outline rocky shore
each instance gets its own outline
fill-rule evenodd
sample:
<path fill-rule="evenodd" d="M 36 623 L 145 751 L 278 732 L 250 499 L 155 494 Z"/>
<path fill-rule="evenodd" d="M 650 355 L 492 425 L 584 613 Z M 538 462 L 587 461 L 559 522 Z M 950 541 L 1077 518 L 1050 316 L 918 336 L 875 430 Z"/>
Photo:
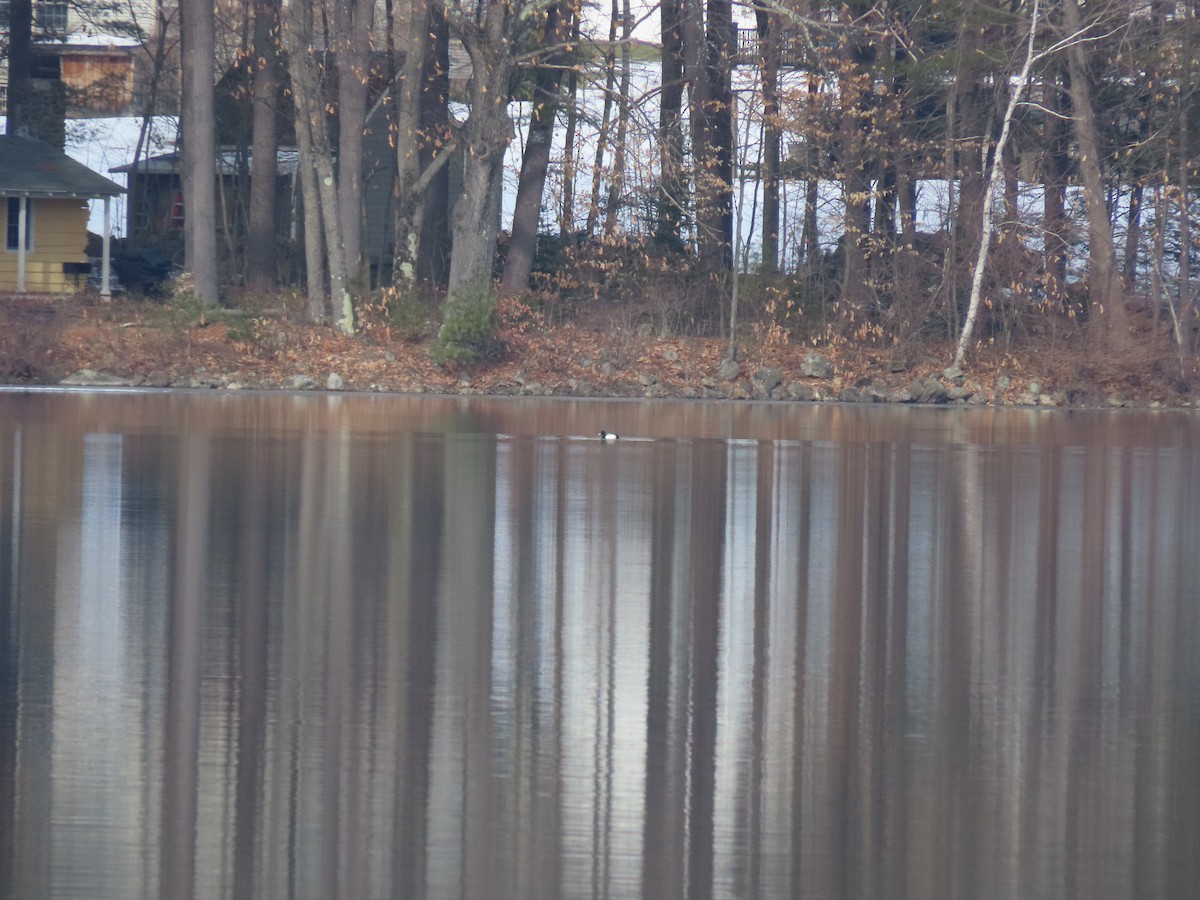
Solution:
<path fill-rule="evenodd" d="M 215 374 L 202 367 L 191 375 L 154 377 L 82 368 L 59 380 L 58 385 L 77 387 L 132 387 L 229 390 L 350 391 L 471 394 L 507 396 L 640 397 L 647 399 L 769 400 L 777 401 L 1040 407 L 1047 408 L 1193 407 L 1195 401 L 1187 395 L 1162 398 L 1140 394 L 1104 393 L 1099 389 L 1047 390 L 1038 378 L 1017 379 L 1008 374 L 1000 374 L 987 387 L 955 367 L 911 379 L 876 377 L 849 383 L 835 377 L 835 364 L 819 353 L 808 353 L 803 360 L 804 378 L 785 381 L 780 368 L 764 365 L 747 373 L 739 363 L 723 360 L 711 376 L 701 376 L 695 384 L 669 385 L 650 370 L 624 380 L 610 371 L 601 387 L 587 380 L 574 377 L 544 381 L 518 371 L 509 377 L 475 379 L 464 375 L 451 384 L 429 384 L 424 382 L 351 384 L 338 372 L 302 372 L 282 377 L 245 377 L 239 373 Z"/>
<path fill-rule="evenodd" d="M 10 384 L 245 390 L 337 391 L 801 402 L 948 404 L 1065 408 L 1196 408 L 1199 404 L 1197 360 L 1183 358 L 1165 341 L 1117 357 L 1065 342 L 1012 354 L 986 347 L 970 357 L 964 370 L 947 366 L 953 352 L 949 341 L 931 340 L 905 348 L 852 345 L 805 347 L 782 342 L 741 343 L 737 360 L 729 360 L 726 340 L 660 334 L 645 326 L 623 327 L 618 316 L 550 325 L 536 321 L 505 335 L 505 352 L 498 358 L 467 368 L 437 366 L 428 358 L 428 339 L 405 340 L 380 327 L 349 337 L 285 317 L 260 317 L 243 323 L 162 320 L 161 313 L 131 301 L 109 305 L 80 299 L 9 300 L 0 305 L 0 381 Z"/>

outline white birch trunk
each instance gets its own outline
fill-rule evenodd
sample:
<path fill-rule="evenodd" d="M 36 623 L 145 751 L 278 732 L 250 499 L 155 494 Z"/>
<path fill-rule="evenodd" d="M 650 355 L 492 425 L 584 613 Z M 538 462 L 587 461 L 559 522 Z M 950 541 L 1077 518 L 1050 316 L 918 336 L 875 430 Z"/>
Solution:
<path fill-rule="evenodd" d="M 981 228 L 982 232 L 973 273 L 968 309 L 954 359 L 954 366 L 961 368 L 971 339 L 981 299 L 983 277 L 989 254 L 994 224 L 993 217 L 994 199 L 1003 178 L 1003 154 L 1010 134 L 1012 119 L 1027 86 L 1030 70 L 1038 57 L 1035 47 L 1039 16 L 1039 0 L 1034 0 L 1031 11 L 1029 31 L 1024 62 L 1016 83 L 1012 89 L 1003 120 L 1001 132 L 995 147 L 983 203 Z"/>

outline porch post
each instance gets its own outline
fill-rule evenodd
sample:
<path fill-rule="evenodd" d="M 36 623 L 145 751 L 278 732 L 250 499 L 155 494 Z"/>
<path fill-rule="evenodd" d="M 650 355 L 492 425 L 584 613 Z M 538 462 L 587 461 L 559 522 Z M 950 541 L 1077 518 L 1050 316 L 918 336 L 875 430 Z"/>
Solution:
<path fill-rule="evenodd" d="M 18 256 L 17 289 L 19 293 L 24 293 L 26 289 L 26 240 L 28 223 L 27 222 L 27 206 L 30 198 L 22 196 L 18 198 Z"/>
<path fill-rule="evenodd" d="M 111 196 L 104 196 L 103 201 L 102 265 L 101 282 L 101 298 L 111 298 L 110 279 L 110 258 L 111 224 L 110 214 Z"/>

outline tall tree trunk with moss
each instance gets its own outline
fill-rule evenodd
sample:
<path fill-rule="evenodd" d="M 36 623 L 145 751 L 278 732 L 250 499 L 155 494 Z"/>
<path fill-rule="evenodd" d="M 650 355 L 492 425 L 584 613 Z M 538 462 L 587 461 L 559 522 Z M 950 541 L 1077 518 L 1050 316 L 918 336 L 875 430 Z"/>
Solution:
<path fill-rule="evenodd" d="M 426 49 L 429 43 L 430 7 L 429 0 L 410 0 L 408 21 L 397 21 L 396 27 L 404 30 L 396 42 L 406 47 L 395 116 L 397 173 L 394 189 L 395 208 L 393 262 L 393 286 L 404 295 L 415 289 L 423 213 L 422 192 L 416 190 L 421 171 L 420 132 Z"/>
<path fill-rule="evenodd" d="M 254 290 L 265 291 L 275 286 L 277 253 L 276 232 L 277 129 L 279 85 L 279 0 L 256 0 L 254 7 L 252 103 L 252 144 L 249 212 L 245 252 L 247 286 Z"/>
<path fill-rule="evenodd" d="M 216 163 L 213 65 L 215 50 L 215 26 L 213 0 L 183 0 L 181 7 L 183 102 L 180 116 L 182 137 L 181 170 L 185 214 L 184 231 L 186 268 L 193 275 L 195 296 L 207 303 L 217 303 L 219 288 L 216 231 Z"/>
<path fill-rule="evenodd" d="M 312 166 L 304 165 L 299 167 L 299 179 L 301 184 L 302 213 L 305 256 L 306 292 L 307 296 L 306 310 L 308 321 L 315 324 L 328 322 L 328 303 L 323 234 L 316 170 Z M 302 159 L 311 155 L 311 137 L 306 130 L 298 127 L 296 131 L 298 150 Z"/>
<path fill-rule="evenodd" d="M 515 65 L 512 40 L 518 19 L 529 11 L 525 4 L 490 0 L 483 7 L 456 6 L 451 26 L 461 37 L 472 64 L 472 76 L 467 88 L 468 117 L 461 130 L 464 153 L 462 190 L 452 213 L 453 251 L 449 276 L 448 294 L 451 305 L 459 295 L 490 288 L 497 239 L 504 159 L 514 132 L 508 105 Z"/>
<path fill-rule="evenodd" d="M 335 326 L 345 334 L 354 332 L 354 315 L 344 255 L 339 215 L 338 195 L 319 74 L 313 46 L 313 0 L 293 0 L 289 7 L 285 32 L 296 114 L 296 127 L 302 160 L 309 160 L 315 182 L 314 194 L 305 196 L 306 207 L 313 200 L 318 210 L 324 249 L 323 260 L 328 274 Z M 310 283 L 310 298 L 314 288 Z"/>
<path fill-rule="evenodd" d="M 307 301 L 306 308 L 308 320 L 316 325 L 327 322 L 329 317 L 323 229 L 321 214 L 321 202 L 316 166 L 302 163 L 297 165 L 301 191 Z M 300 161 L 312 160 L 314 155 L 312 129 L 307 123 L 307 117 L 298 115 L 295 124 L 295 133 Z"/>

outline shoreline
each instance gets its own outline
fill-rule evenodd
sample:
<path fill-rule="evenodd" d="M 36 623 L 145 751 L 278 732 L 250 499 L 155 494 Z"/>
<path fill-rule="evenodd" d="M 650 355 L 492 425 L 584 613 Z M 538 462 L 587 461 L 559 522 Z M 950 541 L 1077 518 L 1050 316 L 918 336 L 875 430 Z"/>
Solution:
<path fill-rule="evenodd" d="M 1053 394 L 1030 394 L 1026 391 L 1014 399 L 1006 396 L 989 398 L 982 392 L 955 395 L 955 385 L 942 385 L 947 395 L 916 399 L 906 387 L 869 385 L 865 391 L 849 387 L 836 394 L 796 397 L 743 391 L 724 394 L 718 389 L 705 394 L 661 392 L 649 393 L 582 393 L 537 385 L 487 388 L 431 389 L 420 386 L 404 389 L 373 385 L 365 389 L 322 386 L 309 376 L 294 376 L 312 382 L 306 386 L 293 383 L 259 383 L 251 385 L 204 374 L 177 382 L 160 383 L 84 368 L 58 381 L 26 382 L 0 382 L 0 391 L 127 391 L 252 394 L 332 395 L 374 397 L 400 397 L 588 400 L 633 402 L 655 400 L 679 402 L 758 403 L 785 405 L 871 405 L 946 408 L 1100 411 L 1129 410 L 1193 412 L 1200 408 L 1200 402 L 1185 398 L 1174 404 L 1153 399 L 1147 402 L 1112 396 L 1101 402 L 1073 401 Z M 923 384 L 935 391 L 928 376 Z"/>
<path fill-rule="evenodd" d="M 1200 359 L 1180 355 L 1165 335 L 1146 332 L 1132 336 L 1129 350 L 1118 354 L 1088 344 L 1085 335 L 1044 335 L 1006 351 L 990 344 L 977 348 L 962 371 L 949 366 L 954 347 L 945 337 L 925 337 L 891 345 L 791 341 L 761 334 L 741 341 L 737 362 L 729 361 L 727 338 L 660 334 L 644 322 L 631 324 L 621 306 L 596 306 L 562 323 L 529 317 L 502 331 L 505 350 L 499 357 L 468 367 L 438 366 L 429 357 L 430 328 L 414 339 L 376 323 L 351 336 L 296 320 L 293 314 L 224 311 L 229 317 L 209 322 L 207 314 L 146 301 L 104 302 L 87 297 L 4 298 L 0 305 L 0 384 L 16 387 L 137 388 L 236 391 L 279 391 L 414 395 L 751 401 L 1056 409 L 1200 409 Z"/>

